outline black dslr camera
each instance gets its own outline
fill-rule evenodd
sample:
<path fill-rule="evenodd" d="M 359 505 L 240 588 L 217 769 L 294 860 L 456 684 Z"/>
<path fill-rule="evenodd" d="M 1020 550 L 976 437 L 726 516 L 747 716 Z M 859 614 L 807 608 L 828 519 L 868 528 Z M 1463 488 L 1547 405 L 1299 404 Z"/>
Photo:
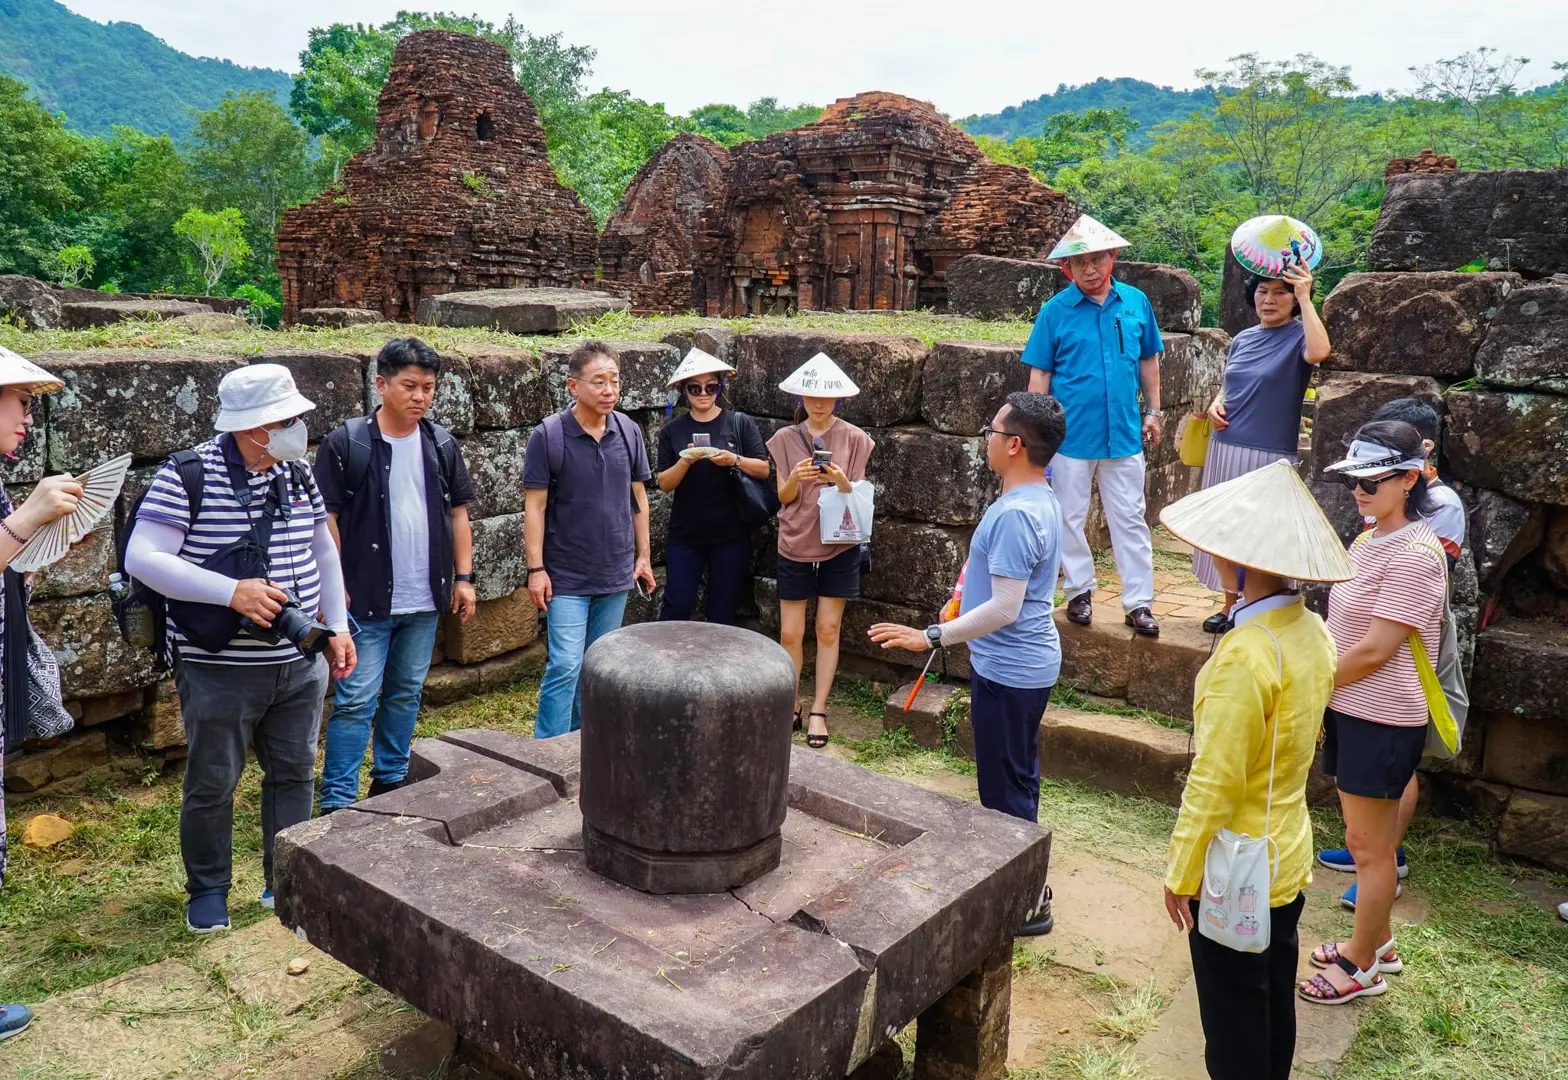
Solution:
<path fill-rule="evenodd" d="M 306 658 L 313 657 L 326 649 L 329 639 L 336 635 L 334 631 L 305 613 L 298 595 L 293 590 L 279 586 L 287 598 L 283 607 L 273 619 L 271 627 L 262 627 L 247 617 L 241 620 L 240 631 L 267 644 L 276 644 L 285 639 L 295 645 Z"/>

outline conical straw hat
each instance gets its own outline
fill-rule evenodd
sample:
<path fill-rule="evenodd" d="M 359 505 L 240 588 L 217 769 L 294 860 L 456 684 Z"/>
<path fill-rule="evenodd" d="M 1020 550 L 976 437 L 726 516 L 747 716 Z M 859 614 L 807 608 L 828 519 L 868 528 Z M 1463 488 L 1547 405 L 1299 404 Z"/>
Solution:
<path fill-rule="evenodd" d="M 1235 230 L 1231 242 L 1233 256 L 1249 273 L 1267 278 L 1281 278 L 1288 266 L 1304 264 L 1309 271 L 1319 264 L 1323 253 L 1321 240 L 1311 227 L 1297 219 L 1284 215 L 1267 215 L 1249 219 Z"/>
<path fill-rule="evenodd" d="M 779 384 L 779 389 L 792 396 L 823 398 L 845 398 L 855 396 L 860 392 L 857 386 L 827 354 L 819 352 Z"/>
<path fill-rule="evenodd" d="M 1047 261 L 1063 261 L 1073 256 L 1128 247 L 1130 243 L 1118 234 L 1089 215 L 1085 214 L 1080 216 L 1067 233 L 1063 235 L 1047 257 Z"/>
<path fill-rule="evenodd" d="M 715 373 L 735 374 L 736 368 L 701 349 L 693 347 L 677 367 L 667 383 L 667 387 L 674 387 L 687 380 L 699 375 Z"/>
<path fill-rule="evenodd" d="M 1356 575 L 1342 542 L 1311 493 L 1288 462 L 1279 461 L 1187 496 L 1161 510 L 1160 520 L 1176 537 L 1207 553 L 1245 567 L 1289 579 L 1326 582 L 1345 581 Z"/>
<path fill-rule="evenodd" d="M 29 360 L 0 345 L 0 386 L 19 386 L 35 394 L 51 394 L 64 388 L 64 382 Z"/>

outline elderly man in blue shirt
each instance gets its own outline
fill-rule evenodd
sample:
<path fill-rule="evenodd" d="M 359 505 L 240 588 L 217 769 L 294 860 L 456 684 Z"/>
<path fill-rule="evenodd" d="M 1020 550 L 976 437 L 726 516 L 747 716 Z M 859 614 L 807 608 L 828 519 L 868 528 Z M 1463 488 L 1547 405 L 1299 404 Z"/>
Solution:
<path fill-rule="evenodd" d="M 1069 621 L 1088 626 L 1092 617 L 1092 597 L 1097 588 L 1093 558 L 1084 530 L 1093 485 L 1097 482 L 1121 581 L 1126 624 L 1142 635 L 1153 637 L 1160 633 L 1151 608 L 1154 596 L 1152 537 L 1145 516 L 1143 443 L 1161 438 L 1159 358 L 1164 348 L 1152 307 L 1145 293 L 1112 277 L 1117 251 L 1129 243 L 1089 215 L 1083 215 L 1053 249 L 1048 259 L 1058 264 L 1071 283 L 1042 306 L 1021 359 L 1030 369 L 1029 390 L 1053 395 L 1063 406 L 1067 421 L 1066 438 L 1051 463 L 1051 479 L 1064 519 L 1061 560 Z"/>

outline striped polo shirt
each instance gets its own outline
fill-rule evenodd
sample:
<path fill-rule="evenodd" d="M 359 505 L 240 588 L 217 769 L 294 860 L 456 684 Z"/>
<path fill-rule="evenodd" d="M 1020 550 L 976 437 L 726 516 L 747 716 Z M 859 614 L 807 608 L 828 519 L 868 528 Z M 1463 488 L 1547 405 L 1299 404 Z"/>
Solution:
<path fill-rule="evenodd" d="M 1384 537 L 1363 533 L 1348 551 L 1357 576 L 1332 586 L 1329 597 L 1327 627 L 1341 656 L 1363 639 L 1373 617 L 1383 618 L 1419 632 L 1430 663 L 1436 664 L 1447 584 L 1447 566 L 1437 535 L 1426 521 L 1418 520 Z M 1422 726 L 1428 722 L 1428 709 L 1407 637 L 1390 660 L 1358 681 L 1336 687 L 1329 705 L 1336 711 L 1373 722 L 1397 726 Z"/>
<path fill-rule="evenodd" d="M 224 448 L 233 442 L 219 437 L 196 448 L 203 462 L 203 492 L 199 516 L 192 526 L 185 489 L 173 462 L 165 462 L 154 477 L 136 517 L 179 528 L 187 534 L 179 555 L 195 564 L 244 536 L 260 517 L 273 478 L 282 475 L 292 503 L 289 517 L 275 522 L 269 546 L 272 581 L 298 594 L 303 611 L 315 615 L 319 606 L 322 583 L 312 547 L 317 522 L 325 519 L 325 509 L 308 467 L 300 466 L 301 485 L 291 484 L 289 464 L 275 463 L 265 474 L 247 473 L 252 493 L 248 512 L 233 495 Z M 173 618 L 169 620 L 169 639 L 183 661 L 219 664 L 276 664 L 302 659 L 299 650 L 285 640 L 274 646 L 243 634 L 234 638 L 219 653 L 207 652 L 187 642 Z"/>

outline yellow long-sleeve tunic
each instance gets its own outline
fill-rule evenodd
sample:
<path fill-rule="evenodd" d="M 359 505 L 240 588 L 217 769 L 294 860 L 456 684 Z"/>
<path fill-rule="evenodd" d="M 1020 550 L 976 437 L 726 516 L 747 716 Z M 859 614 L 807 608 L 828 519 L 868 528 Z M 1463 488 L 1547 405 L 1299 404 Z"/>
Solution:
<path fill-rule="evenodd" d="M 1305 791 L 1324 711 L 1332 692 L 1337 653 L 1322 620 L 1299 600 L 1262 612 L 1226 634 L 1196 679 L 1194 717 L 1196 750 L 1171 843 L 1166 884 L 1178 896 L 1199 894 L 1209 839 L 1222 827 L 1256 837 L 1264 835 L 1268 799 L 1271 744 L 1278 726 L 1278 743 L 1274 766 L 1273 807 L 1268 829 L 1278 848 L 1279 862 L 1269 906 L 1287 905 L 1311 881 L 1312 841 Z M 1274 633 L 1280 648 L 1278 655 L 1273 642 L 1260 626 Z"/>

